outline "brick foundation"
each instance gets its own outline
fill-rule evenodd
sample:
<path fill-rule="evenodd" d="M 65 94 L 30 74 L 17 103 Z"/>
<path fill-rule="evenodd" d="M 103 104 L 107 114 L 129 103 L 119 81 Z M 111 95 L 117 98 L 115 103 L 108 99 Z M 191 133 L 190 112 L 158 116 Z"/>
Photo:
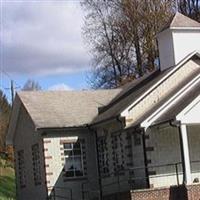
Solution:
<path fill-rule="evenodd" d="M 166 188 L 161 188 L 151 189 L 141 190 L 133 191 L 131 192 L 131 196 L 132 200 L 184 200 L 188 199 L 186 198 L 187 196 L 186 191 L 184 186 L 172 186 L 174 187 Z"/>
<path fill-rule="evenodd" d="M 193 185 L 187 186 L 187 192 L 188 200 L 200 200 L 200 184 L 196 184 L 198 185 Z"/>
<path fill-rule="evenodd" d="M 197 185 L 191 185 L 187 186 L 183 185 L 179 186 L 172 186 L 168 188 L 161 188 L 151 189 L 139 190 L 131 191 L 131 200 L 200 200 L 200 184 L 195 184 Z"/>

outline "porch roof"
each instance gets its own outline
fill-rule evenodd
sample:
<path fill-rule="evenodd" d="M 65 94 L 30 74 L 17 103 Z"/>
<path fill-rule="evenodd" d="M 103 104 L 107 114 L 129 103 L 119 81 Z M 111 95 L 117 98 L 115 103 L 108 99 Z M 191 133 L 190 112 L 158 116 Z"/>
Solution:
<path fill-rule="evenodd" d="M 106 106 L 102 108 L 99 114 L 95 119 L 93 122 L 95 124 L 113 117 L 117 116 L 133 102 L 155 84 L 163 78 L 166 74 L 170 72 L 173 68 L 171 68 L 164 71 L 157 70 L 135 81 L 131 82 L 123 87 L 122 86 L 122 91 Z"/>
<path fill-rule="evenodd" d="M 176 119 L 176 116 L 184 109 L 195 99 L 199 96 L 200 96 L 200 83 L 198 83 L 192 90 L 184 95 L 180 100 L 176 102 L 162 115 L 156 120 L 152 123 L 152 125 L 156 125 L 165 122 L 175 119 Z"/>
<path fill-rule="evenodd" d="M 125 86 L 117 96 L 106 106 L 102 108 L 99 114 L 94 120 L 93 122 L 94 124 L 99 123 L 108 119 L 118 116 L 134 102 L 147 92 L 155 85 L 163 79 L 171 75 L 170 74 L 170 73 L 174 73 L 177 69 L 184 65 L 190 60 L 191 60 L 199 65 L 199 58 L 200 54 L 198 52 L 191 55 L 190 55 L 183 60 L 183 63 L 181 63 L 175 67 L 172 67 L 163 71 L 158 70 L 151 73 L 136 81 L 134 81 L 126 85 Z M 180 89 L 187 83 L 199 74 L 199 69 L 198 71 L 192 74 L 189 78 L 184 80 L 181 84 L 179 84 L 175 90 L 170 93 L 168 97 L 155 106 L 154 106 L 140 118 L 132 124 L 128 125 L 130 126 L 134 126 L 139 124 L 155 111 L 157 109 L 169 98 Z"/>

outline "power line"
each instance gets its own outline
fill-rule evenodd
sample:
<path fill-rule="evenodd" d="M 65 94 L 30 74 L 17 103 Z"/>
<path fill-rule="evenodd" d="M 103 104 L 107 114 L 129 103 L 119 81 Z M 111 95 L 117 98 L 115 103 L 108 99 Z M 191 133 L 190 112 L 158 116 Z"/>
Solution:
<path fill-rule="evenodd" d="M 10 79 L 10 81 L 13 81 L 18 88 L 22 88 L 21 87 L 13 78 L 12 76 L 11 78 L 11 75 L 3 69 L 1 69 L 1 73 L 2 73 Z"/>
<path fill-rule="evenodd" d="M 17 89 L 22 87 L 15 81 L 14 80 L 9 73 L 2 69 L 2 68 L 0 69 L 1 77 L 1 83 L 0 88 L 5 91 L 6 90 L 10 90 L 10 94 L 9 97 L 10 95 L 9 100 L 10 98 L 12 105 L 14 101 L 15 91 Z M 3 74 L 9 79 L 10 85 L 11 86 L 7 87 L 3 86 L 3 78 L 2 76 Z"/>

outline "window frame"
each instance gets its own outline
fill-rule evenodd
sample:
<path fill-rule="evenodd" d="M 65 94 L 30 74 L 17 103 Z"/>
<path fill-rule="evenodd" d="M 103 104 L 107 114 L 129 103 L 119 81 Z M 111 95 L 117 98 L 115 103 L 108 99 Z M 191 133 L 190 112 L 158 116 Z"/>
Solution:
<path fill-rule="evenodd" d="M 38 143 L 33 145 L 32 146 L 32 166 L 33 172 L 34 182 L 36 186 L 39 185 L 43 184 L 42 183 L 41 165 L 39 144 Z"/>
<path fill-rule="evenodd" d="M 63 146 L 64 166 L 63 170 L 65 174 L 65 178 L 70 179 L 74 179 L 81 178 L 85 177 L 84 163 L 83 150 L 83 145 L 81 141 L 82 140 L 73 141 L 69 141 L 71 140 L 63 142 Z M 75 158 L 80 158 L 80 170 L 76 170 L 76 168 L 75 167 L 71 170 L 67 169 L 66 162 L 67 164 L 67 158 L 68 160 L 70 156 L 72 160 L 72 166 L 73 166 L 77 165 L 74 163 L 76 163 Z M 67 151 L 71 152 L 71 155 L 69 155 L 65 154 L 65 151 Z M 72 171 L 73 175 L 69 176 L 66 174 Z M 75 144 L 76 146 L 78 141 L 79 145 L 79 148 L 75 147 L 74 149 Z M 80 151 L 80 154 L 75 153 L 75 151 Z M 72 147 L 65 147 L 65 145 L 69 145 Z M 78 175 L 79 172 L 83 174 L 82 175 Z"/>
<path fill-rule="evenodd" d="M 136 133 L 133 134 L 134 146 L 141 146 L 142 145 L 141 136 L 140 134 Z"/>
<path fill-rule="evenodd" d="M 19 180 L 20 188 L 25 188 L 26 186 L 26 176 L 25 161 L 24 150 L 19 150 L 18 152 L 17 150 L 18 164 L 18 170 Z"/>

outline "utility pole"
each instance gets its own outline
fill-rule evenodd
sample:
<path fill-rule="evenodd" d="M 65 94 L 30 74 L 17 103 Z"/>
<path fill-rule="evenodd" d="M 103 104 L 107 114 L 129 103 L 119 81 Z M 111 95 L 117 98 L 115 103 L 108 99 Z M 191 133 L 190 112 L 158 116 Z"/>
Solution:
<path fill-rule="evenodd" d="M 3 89 L 8 90 L 9 90 L 11 95 L 11 102 L 13 105 L 15 94 L 15 89 L 20 88 L 20 85 L 19 87 L 15 87 L 14 85 L 14 81 L 11 79 L 10 83 L 10 87 L 6 88 Z"/>
<path fill-rule="evenodd" d="M 14 82 L 15 81 L 11 80 L 11 92 L 12 104 L 13 106 L 14 98 Z"/>

